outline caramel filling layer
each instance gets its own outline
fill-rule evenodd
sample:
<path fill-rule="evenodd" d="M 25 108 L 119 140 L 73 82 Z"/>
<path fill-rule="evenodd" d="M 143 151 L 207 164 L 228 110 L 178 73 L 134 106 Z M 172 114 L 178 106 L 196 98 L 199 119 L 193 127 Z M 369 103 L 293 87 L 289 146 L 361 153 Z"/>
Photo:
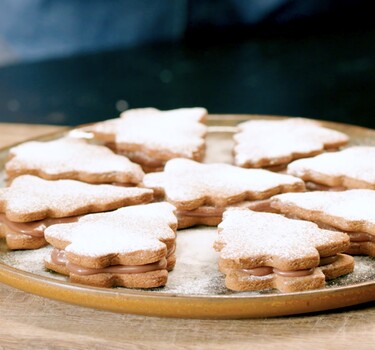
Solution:
<path fill-rule="evenodd" d="M 69 223 L 78 221 L 79 216 L 75 216 L 62 218 L 49 218 L 42 220 L 24 223 L 10 221 L 10 220 L 6 218 L 5 214 L 0 214 L 0 221 L 5 227 L 6 233 L 23 234 L 35 237 L 44 237 L 44 232 L 47 227 L 54 224 L 65 223 Z"/>
<path fill-rule="evenodd" d="M 281 270 L 273 267 L 263 266 L 250 269 L 241 269 L 241 271 L 247 274 L 254 276 L 260 277 L 269 275 L 274 273 L 280 276 L 287 277 L 300 277 L 312 275 L 314 272 L 314 268 L 298 270 L 288 271 Z M 319 266 L 327 265 L 333 263 L 339 259 L 337 255 L 326 257 L 321 257 Z"/>
<path fill-rule="evenodd" d="M 163 270 L 167 268 L 167 257 L 168 257 L 175 252 L 175 244 L 168 251 L 166 257 L 156 262 L 142 265 L 114 265 L 103 268 L 90 268 L 71 263 L 67 259 L 65 251 L 54 248 L 51 253 L 51 261 L 57 265 L 64 266 L 72 273 L 78 275 L 92 275 L 102 273 L 125 274 L 131 274 L 144 273 L 152 271 Z"/>

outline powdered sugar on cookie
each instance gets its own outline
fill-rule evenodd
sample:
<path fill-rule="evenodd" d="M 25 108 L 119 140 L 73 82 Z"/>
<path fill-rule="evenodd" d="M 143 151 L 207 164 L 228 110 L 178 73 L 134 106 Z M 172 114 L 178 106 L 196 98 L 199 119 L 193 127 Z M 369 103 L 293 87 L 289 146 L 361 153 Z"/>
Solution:
<path fill-rule="evenodd" d="M 72 180 L 58 180 L 54 181 L 46 180 L 30 175 L 24 175 L 18 177 L 13 180 L 10 187 L 0 189 L 0 211 L 6 213 L 7 218 L 16 222 L 25 222 L 39 220 L 49 217 L 63 217 L 83 214 L 89 212 L 95 212 L 114 209 L 122 206 L 126 204 L 132 204 L 146 202 L 152 200 L 152 191 L 140 188 L 132 188 L 107 185 L 94 185 Z"/>
<path fill-rule="evenodd" d="M 116 149 L 119 151 L 133 152 L 139 150 L 146 153 L 151 152 L 161 153 L 165 152 L 183 157 L 193 158 L 194 154 L 204 145 L 204 137 L 207 131 L 206 127 L 203 123 L 208 112 L 203 108 L 184 108 L 166 111 L 162 111 L 152 108 L 130 110 L 122 113 L 119 119 L 94 125 L 91 129 L 96 135 L 102 136 L 108 134 L 107 139 L 112 138 L 108 135 L 114 134 L 113 141 L 116 145 Z"/>
<path fill-rule="evenodd" d="M 60 179 L 64 178 L 73 179 L 77 179 L 82 181 L 95 183 L 110 182 L 116 182 L 138 184 L 142 179 L 144 174 L 140 166 L 132 162 L 125 157 L 114 154 L 111 150 L 103 146 L 90 144 L 84 140 L 68 137 L 46 142 L 33 141 L 24 143 L 18 146 L 11 148 L 9 155 L 10 160 L 6 163 L 5 168 L 9 178 L 13 178 L 22 174 L 34 174 L 49 179 Z"/>
<path fill-rule="evenodd" d="M 221 258 L 226 259 L 234 259 L 239 262 L 243 259 L 251 259 L 245 263 L 246 268 L 250 268 L 260 266 L 276 266 L 281 264 L 293 270 L 297 267 L 302 268 L 317 266 L 319 261 L 319 251 L 324 251 L 328 246 L 335 245 L 342 247 L 349 244 L 348 236 L 340 232 L 336 232 L 320 229 L 316 224 L 304 221 L 288 219 L 280 215 L 268 213 L 259 213 L 244 209 L 229 209 L 224 213 L 223 221 L 219 226 L 219 237 L 215 244 L 221 251 Z M 303 261 L 305 259 L 312 259 L 307 261 L 307 267 Z"/>
<path fill-rule="evenodd" d="M 163 173 L 153 174 L 147 174 L 144 178 L 143 183 L 145 187 L 155 188 L 159 191 L 164 191 L 167 199 L 179 209 L 187 210 L 191 210 L 206 204 L 223 207 L 246 200 L 269 198 L 271 195 L 285 191 L 304 191 L 304 183 L 299 179 L 291 176 L 273 173 L 265 170 L 255 169 L 245 169 L 222 163 L 212 164 L 202 164 L 191 160 L 183 159 L 174 159 L 169 161 L 166 165 Z"/>
<path fill-rule="evenodd" d="M 66 242 L 73 242 L 75 236 L 80 235 L 79 231 L 86 232 L 82 237 L 86 235 L 90 236 L 90 232 L 100 235 L 107 237 L 108 232 L 113 230 L 117 232 L 121 231 L 123 236 L 127 235 L 132 236 L 134 240 L 142 241 L 146 237 L 149 239 L 166 241 L 176 239 L 175 231 L 177 227 L 177 220 L 174 214 L 175 207 L 168 203 L 163 202 L 159 203 L 153 203 L 144 205 L 130 206 L 125 208 L 121 208 L 111 212 L 86 215 L 80 218 L 78 222 L 70 224 L 54 225 L 48 228 L 45 233 L 47 239 L 56 239 L 64 243 L 60 248 L 66 245 Z M 92 246 L 96 245 L 95 240 L 90 238 L 85 245 L 85 253 L 91 255 L 95 255 L 97 249 Z M 103 224 L 107 227 L 103 231 Z M 97 230 L 95 227 L 101 227 Z"/>
<path fill-rule="evenodd" d="M 173 213 L 175 208 L 171 205 L 167 203 L 154 203 L 153 204 L 125 207 L 112 212 L 86 215 L 77 222 L 72 224 L 54 225 L 46 229 L 45 234 L 47 241 L 52 242 L 59 248 L 75 254 L 94 257 L 109 254 L 121 254 L 146 250 L 160 249 L 166 246 L 163 242 L 174 241 L 176 236 L 175 231 L 177 224 L 177 220 Z M 56 245 L 56 241 L 61 242 Z"/>
<path fill-rule="evenodd" d="M 271 201 L 273 206 L 285 213 L 293 215 L 299 215 L 308 218 L 314 219 L 348 231 L 358 231 L 371 233 L 375 234 L 375 191 L 362 189 L 355 189 L 339 192 L 308 192 L 301 194 L 282 194 L 273 197 Z"/>
<path fill-rule="evenodd" d="M 237 144 L 234 149 L 235 155 L 235 164 L 244 167 L 262 167 L 286 164 L 297 158 L 313 156 L 322 152 L 326 149 L 338 148 L 346 144 L 349 139 L 347 135 L 337 131 L 323 127 L 317 122 L 299 118 L 282 120 L 253 120 L 241 123 L 238 127 L 240 131 L 233 136 Z"/>
<path fill-rule="evenodd" d="M 338 152 L 322 154 L 312 158 L 298 160 L 291 163 L 288 167 L 287 172 L 292 175 L 297 176 L 306 181 L 311 181 L 320 184 L 331 186 L 343 186 L 347 188 L 360 188 L 375 189 L 375 147 L 367 146 L 354 146 Z"/>

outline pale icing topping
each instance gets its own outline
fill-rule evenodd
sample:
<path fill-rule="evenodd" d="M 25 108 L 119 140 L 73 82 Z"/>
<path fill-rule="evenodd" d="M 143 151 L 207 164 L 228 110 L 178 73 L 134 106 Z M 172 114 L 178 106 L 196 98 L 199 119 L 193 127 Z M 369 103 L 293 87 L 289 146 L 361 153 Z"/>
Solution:
<path fill-rule="evenodd" d="M 316 192 L 309 192 L 298 194 L 281 194 L 273 197 L 271 201 L 273 206 L 284 212 L 286 212 L 302 218 L 310 219 L 314 221 L 318 221 L 349 233 L 350 231 L 367 233 L 375 235 L 375 191 L 362 189 L 354 189 L 340 192 L 328 192 L 324 191 Z"/>
<path fill-rule="evenodd" d="M 207 113 L 206 109 L 202 108 L 183 108 L 166 111 L 162 111 L 152 108 L 145 108 L 143 109 L 134 109 L 123 112 L 118 120 L 107 123 L 99 123 L 92 127 L 93 132 L 99 134 L 115 134 L 114 140 L 116 147 L 120 150 L 134 151 L 138 150 L 147 151 L 153 151 L 157 153 L 168 152 L 183 157 L 191 158 L 198 149 L 204 145 L 204 137 L 207 131 L 207 127 L 203 123 Z"/>
<path fill-rule="evenodd" d="M 125 254 L 133 252 L 150 251 L 158 251 L 162 249 L 166 249 L 166 245 L 161 241 L 174 240 L 176 236 L 175 231 L 177 224 L 177 220 L 174 214 L 174 207 L 167 203 L 152 203 L 152 204 L 132 206 L 118 209 L 112 212 L 95 214 L 90 214 L 83 217 L 76 223 L 51 226 L 45 230 L 45 237 L 48 242 L 58 240 L 66 251 L 78 255 L 94 257 L 104 256 L 108 254 Z"/>
<path fill-rule="evenodd" d="M 353 182 L 351 179 L 362 181 L 368 184 L 371 189 L 375 186 L 375 157 L 375 147 L 367 146 L 354 146 L 338 152 L 325 153 L 312 158 L 303 159 L 295 161 L 288 165 L 288 173 L 295 176 L 318 183 L 327 185 L 331 185 L 334 177 L 335 186 L 353 187 Z"/>
<path fill-rule="evenodd" d="M 292 191 L 302 191 L 305 189 L 304 184 L 300 179 L 287 175 L 279 174 L 260 169 L 245 169 L 222 163 L 203 164 L 187 159 L 178 158 L 168 161 L 162 173 L 150 174 L 146 174 L 143 181 L 143 186 L 158 189 L 162 188 L 166 195 L 166 199 L 182 210 L 192 210 L 206 204 L 218 207 L 223 207 L 246 200 L 264 199 L 268 198 L 277 193 Z"/>
<path fill-rule="evenodd" d="M 51 176 L 59 176 L 74 179 L 80 179 L 84 181 L 88 175 L 99 177 L 99 174 L 107 177 L 108 182 L 116 181 L 126 183 L 131 183 L 138 184 L 142 179 L 144 174 L 139 165 L 132 162 L 124 156 L 117 155 L 105 146 L 90 144 L 86 140 L 65 137 L 56 140 L 43 142 L 35 141 L 27 142 L 10 149 L 10 160 L 6 163 L 5 168 L 7 172 L 28 173 L 39 171 Z"/>
<path fill-rule="evenodd" d="M 340 132 L 323 127 L 319 123 L 300 118 L 294 118 L 283 120 L 253 120 L 244 122 L 239 124 L 239 132 L 233 136 L 237 144 L 234 149 L 235 153 L 235 163 L 241 166 L 247 164 L 258 167 L 275 164 L 283 164 L 291 162 L 294 159 L 323 152 L 324 148 L 330 148 L 331 144 L 340 146 L 348 143 L 348 136 Z"/>
<path fill-rule="evenodd" d="M 250 210 L 242 209 L 230 209 L 224 212 L 222 223 L 219 226 L 219 236 L 215 243 L 215 247 L 220 250 L 220 257 L 223 259 L 233 259 L 237 261 L 244 259 L 249 260 L 247 268 L 250 268 L 259 266 L 259 261 L 263 261 L 263 265 L 278 267 L 274 261 L 282 262 L 290 268 L 283 270 L 293 270 L 306 269 L 318 266 L 320 257 L 319 251 L 324 247 L 328 245 L 337 250 L 337 253 L 346 249 L 349 244 L 349 237 L 344 233 L 320 229 L 316 224 L 306 221 L 289 219 L 277 214 L 255 212 Z M 309 266 L 298 266 L 306 262 Z"/>
<path fill-rule="evenodd" d="M 152 193 L 148 189 L 115 186 L 109 185 L 95 185 L 73 180 L 59 180 L 53 181 L 47 180 L 31 175 L 23 175 L 14 179 L 9 187 L 0 189 L 0 212 L 4 212 L 9 220 L 17 222 L 23 222 L 39 220 L 49 217 L 63 217 L 83 214 L 89 212 L 108 210 L 117 208 L 128 203 L 147 201 L 152 200 Z"/>

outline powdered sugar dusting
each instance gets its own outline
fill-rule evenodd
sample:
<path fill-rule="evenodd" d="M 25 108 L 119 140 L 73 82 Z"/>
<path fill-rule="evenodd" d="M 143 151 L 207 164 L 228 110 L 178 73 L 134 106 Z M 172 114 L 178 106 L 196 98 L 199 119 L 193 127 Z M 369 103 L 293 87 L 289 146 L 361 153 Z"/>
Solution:
<path fill-rule="evenodd" d="M 204 144 L 204 137 L 207 131 L 207 127 L 203 123 L 208 111 L 203 108 L 183 108 L 166 111 L 162 111 L 152 108 L 145 108 L 143 109 L 134 109 L 123 112 L 117 122 L 112 121 L 110 124 L 99 124 L 94 128 L 95 132 L 103 134 L 108 133 L 115 133 L 114 140 L 118 149 L 122 151 L 134 151 L 139 150 L 159 153 L 164 152 L 172 153 L 184 157 L 191 158 Z"/>
<path fill-rule="evenodd" d="M 11 159 L 6 163 L 6 169 L 8 172 L 27 173 L 34 170 L 40 170 L 47 174 L 56 175 L 63 173 L 71 173 L 82 172 L 95 175 L 102 174 L 108 174 L 114 177 L 112 181 L 116 181 L 115 173 L 119 173 L 123 175 L 127 175 L 128 182 L 136 183 L 140 182 L 143 177 L 143 172 L 138 164 L 132 162 L 124 156 L 114 154 L 109 148 L 98 145 L 90 144 L 85 140 L 65 137 L 56 140 L 44 142 L 34 141 L 24 143 L 10 149 L 10 155 Z"/>
<path fill-rule="evenodd" d="M 203 138 L 207 131 L 206 126 L 199 122 L 207 113 L 205 109 L 199 108 L 181 109 L 169 111 L 148 111 L 145 113 L 141 113 L 124 112 L 121 116 L 121 122 L 116 134 L 116 142 L 119 148 L 122 149 L 122 144 L 135 144 L 148 149 L 153 149 L 158 152 L 165 150 L 185 156 L 190 157 L 202 146 L 204 142 Z"/>
<path fill-rule="evenodd" d="M 248 199 L 262 199 L 271 196 L 267 193 L 262 193 L 272 190 L 279 193 L 284 191 L 283 186 L 295 186 L 295 190 L 302 190 L 304 187 L 303 182 L 298 178 L 290 176 L 259 169 L 245 169 L 222 163 L 203 164 L 187 159 L 178 158 L 168 161 L 164 170 L 164 176 L 158 174 L 156 179 L 153 174 L 145 175 L 144 184 L 157 187 L 163 186 L 168 199 L 178 206 L 181 202 L 192 201 L 206 196 L 211 197 L 211 201 L 223 204 L 229 197 L 240 196 L 236 202 Z M 201 203 L 197 203 L 196 207 L 200 207 Z M 274 190 L 280 187 L 282 187 L 278 190 Z"/>
<path fill-rule="evenodd" d="M 316 224 L 306 221 L 289 219 L 277 214 L 252 212 L 254 211 L 243 209 L 229 209 L 224 213 L 222 222 L 219 226 L 219 235 L 218 244 L 225 246 L 221 251 L 221 257 L 228 259 L 232 259 L 237 260 L 242 258 L 255 259 L 259 257 L 268 256 L 270 261 L 275 257 L 286 259 L 292 261 L 295 259 L 304 258 L 319 257 L 318 248 L 326 244 L 331 244 L 334 246 L 340 247 L 342 241 L 348 241 L 349 239 L 346 234 L 320 229 Z"/>
<path fill-rule="evenodd" d="M 348 177 L 363 181 L 375 186 L 375 147 L 367 146 L 354 146 L 338 152 L 322 154 L 312 158 L 297 160 L 288 165 L 288 173 L 296 176 L 303 177 L 309 174 L 310 180 L 314 180 L 314 176 L 313 172 L 319 173 L 325 176 Z"/>
<path fill-rule="evenodd" d="M 28 221 L 39 220 L 48 217 L 62 217 L 90 212 L 113 209 L 113 204 L 121 201 L 124 206 L 127 200 L 134 200 L 138 197 L 141 202 L 141 196 L 147 194 L 151 199 L 152 193 L 146 189 L 115 186 L 111 185 L 94 185 L 72 180 L 59 180 L 53 181 L 45 180 L 35 176 L 29 175 L 22 175 L 13 180 L 9 188 L 0 189 L 0 206 L 6 214 L 7 217 L 13 221 Z M 116 207 L 121 206 L 120 202 Z M 30 216 L 31 220 L 27 220 Z"/>
<path fill-rule="evenodd" d="M 83 217 L 77 222 L 69 224 L 64 224 L 52 225 L 45 230 L 45 237 L 47 241 L 55 239 L 71 243 L 67 246 L 66 250 L 77 254 L 94 257 L 112 253 L 125 253 L 142 250 L 154 250 L 159 249 L 164 246 L 159 240 L 175 239 L 175 233 L 172 227 L 177 227 L 176 219 L 173 213 L 174 207 L 167 203 L 151 203 L 153 204 L 125 207 L 112 212 L 88 215 Z"/>
<path fill-rule="evenodd" d="M 325 147 L 332 145 L 342 145 L 348 142 L 348 136 L 340 132 L 320 126 L 319 123 L 300 118 L 280 120 L 252 120 L 239 124 L 239 133 L 235 134 L 234 138 L 237 144 L 234 149 L 235 153 L 235 163 L 241 166 L 245 164 L 259 165 L 282 164 L 292 161 L 297 156 L 302 154 L 307 156 L 312 153 L 322 152 Z"/>
<path fill-rule="evenodd" d="M 371 190 L 354 189 L 339 192 L 319 191 L 296 194 L 283 194 L 275 196 L 272 200 L 278 208 L 282 210 L 284 206 L 289 206 L 293 205 L 297 216 L 299 207 L 314 213 L 317 220 L 324 222 L 333 226 L 338 225 L 338 221 L 333 218 L 341 218 L 340 222 L 346 223 L 347 229 L 349 229 L 351 224 L 354 224 L 356 230 L 375 234 L 375 191 Z"/>
<path fill-rule="evenodd" d="M 126 230 L 118 225 L 101 222 L 96 222 L 92 223 L 87 223 L 79 225 L 72 225 L 71 228 L 70 237 L 72 241 L 65 249 L 66 251 L 81 255 L 94 257 L 117 253 L 121 254 L 139 251 L 147 251 L 163 249 L 165 245 L 144 231 L 138 230 Z"/>
<path fill-rule="evenodd" d="M 217 229 L 210 227 L 196 227 L 196 228 L 179 231 L 177 237 L 177 251 L 176 249 L 177 261 L 174 270 L 169 273 L 168 282 L 166 286 L 162 288 L 151 289 L 149 292 L 164 295 L 177 295 L 186 296 L 190 295 L 205 296 L 219 296 L 224 295 L 227 297 L 250 296 L 258 296 L 268 294 L 281 294 L 276 290 L 269 290 L 239 293 L 226 289 L 224 281 L 224 275 L 220 273 L 217 266 L 218 254 L 212 248 L 214 242 L 217 237 Z M 4 244 L 0 246 L 1 251 L 0 258 L 0 262 L 23 271 L 31 272 L 37 276 L 53 278 L 58 281 L 66 281 L 66 277 L 62 275 L 45 270 L 43 260 L 49 256 L 51 252 L 51 246 L 36 250 L 18 251 L 7 251 Z M 355 256 L 355 268 L 353 273 L 347 275 L 328 282 L 325 289 L 318 291 L 323 293 L 328 288 L 334 288 L 346 286 L 355 286 L 355 284 L 375 279 L 375 259 L 363 256 Z M 117 288 L 114 292 L 127 292 L 127 289 L 121 288 Z"/>
<path fill-rule="evenodd" d="M 224 277 L 218 270 L 217 265 L 218 254 L 211 248 L 217 236 L 216 228 L 206 227 L 197 227 L 178 232 L 176 253 L 177 261 L 175 269 L 169 273 L 168 284 L 164 287 L 141 292 L 155 296 L 162 295 L 172 296 L 179 295 L 184 296 L 195 295 L 211 297 L 220 299 L 224 294 L 226 298 L 250 297 L 259 297 L 266 294 L 277 295 L 281 294 L 276 290 L 270 290 L 240 293 L 231 291 L 225 288 Z M 41 277 L 47 277 L 57 281 L 67 281 L 66 277 L 62 275 L 48 271 L 44 269 L 43 259 L 50 255 L 51 246 L 36 250 L 12 251 L 7 250 L 4 241 L 0 241 L 1 252 L 0 257 L 0 263 L 19 269 L 21 273 L 24 271 L 33 273 L 35 278 L 45 282 Z M 315 296 L 324 295 L 328 289 L 346 287 L 348 291 L 355 291 L 359 283 L 366 282 L 374 283 L 375 277 L 375 258 L 364 256 L 355 256 L 355 267 L 354 272 L 347 275 L 328 282 L 324 289 L 316 291 Z M 230 152 L 225 151 L 225 159 L 215 151 L 215 143 L 221 143 L 223 137 L 227 145 L 232 145 L 230 138 L 232 133 L 225 133 L 229 138 L 224 138 L 218 125 L 216 132 L 209 137 L 209 152 L 214 157 L 208 161 L 222 161 L 231 162 Z M 375 144 L 374 133 L 369 130 L 354 128 L 348 128 L 353 144 Z M 130 291 L 125 288 L 116 288 L 114 291 L 107 290 L 106 293 L 122 293 L 126 294 Z M 4 172 L 0 172 L 1 186 L 5 185 Z M 8 152 L 0 152 L 2 165 Z M 81 288 L 91 288 L 86 285 Z"/>

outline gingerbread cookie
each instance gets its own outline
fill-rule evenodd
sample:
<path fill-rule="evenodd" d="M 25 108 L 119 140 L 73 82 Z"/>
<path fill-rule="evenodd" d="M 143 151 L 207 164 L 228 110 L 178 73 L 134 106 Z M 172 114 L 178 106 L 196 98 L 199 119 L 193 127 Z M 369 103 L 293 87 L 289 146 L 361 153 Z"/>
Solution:
<path fill-rule="evenodd" d="M 303 181 L 297 178 L 260 169 L 245 169 L 227 164 L 204 164 L 186 159 L 179 158 L 168 161 L 163 172 L 146 174 L 143 181 L 143 185 L 154 190 L 157 198 L 166 200 L 176 206 L 179 225 L 179 229 L 200 224 L 215 226 L 221 221 L 223 211 L 230 206 L 242 205 L 251 206 L 256 210 L 255 201 L 260 201 L 259 210 L 266 208 L 264 201 L 276 194 L 285 192 L 304 191 L 305 187 Z"/>
<path fill-rule="evenodd" d="M 220 252 L 219 265 L 220 270 L 226 275 L 225 281 L 227 288 L 237 291 L 248 291 L 275 288 L 283 292 L 295 292 L 325 287 L 325 280 L 338 277 L 353 271 L 354 261 L 352 257 L 341 253 L 349 247 L 349 237 L 344 233 L 320 229 L 316 224 L 306 221 L 289 219 L 277 214 L 256 212 L 246 209 L 229 209 L 224 213 L 222 222 L 218 228 L 219 236 L 215 243 L 215 249 Z"/>
<path fill-rule="evenodd" d="M 10 180 L 20 175 L 27 174 L 35 175 L 49 180 L 66 179 L 78 180 L 90 183 L 119 183 L 125 185 L 137 185 L 142 179 L 144 174 L 140 166 L 132 162 L 124 156 L 117 155 L 105 146 L 90 144 L 85 140 L 66 137 L 55 140 L 46 142 L 33 141 L 24 143 L 10 149 L 9 156 L 9 160 L 5 166 L 7 176 Z"/>
<path fill-rule="evenodd" d="M 76 221 L 80 215 L 116 209 L 126 205 L 131 205 L 150 202 L 153 198 L 153 194 L 151 190 L 139 188 L 124 187 L 109 185 L 94 185 L 72 180 L 46 180 L 30 175 L 23 175 L 14 179 L 9 187 L 0 188 L 0 232 L 6 239 L 9 249 L 35 249 L 46 245 L 44 233 L 45 228 L 55 223 Z"/>
<path fill-rule="evenodd" d="M 337 131 L 323 127 L 318 122 L 301 118 L 292 118 L 294 119 L 276 120 L 252 120 L 241 123 L 238 126 L 239 131 L 233 136 L 236 143 L 234 150 L 235 164 L 242 167 L 249 168 L 266 168 L 278 170 L 285 168 L 287 164 L 296 159 L 301 158 L 310 157 L 321 153 L 326 150 L 335 150 L 347 144 L 349 139 L 347 135 Z"/>
<path fill-rule="evenodd" d="M 312 158 L 297 160 L 288 165 L 287 171 L 289 174 L 300 177 L 306 182 L 306 186 L 311 190 L 330 190 L 361 189 L 375 189 L 375 147 L 367 146 L 354 146 L 338 152 L 328 153 L 322 154 Z"/>
<path fill-rule="evenodd" d="M 132 206 L 105 213 L 87 215 L 81 218 L 75 223 L 49 226 L 46 230 L 45 235 L 47 240 L 54 248 L 50 256 L 45 259 L 46 268 L 69 276 L 71 282 L 79 283 L 103 287 L 110 287 L 119 286 L 131 288 L 151 288 L 166 285 L 168 273 L 175 265 L 175 244 L 177 224 L 173 206 L 167 203 L 152 203 L 152 204 Z"/>
<path fill-rule="evenodd" d="M 300 194 L 284 194 L 276 196 L 272 198 L 271 205 L 286 215 L 314 222 L 321 227 L 344 232 L 348 234 L 350 238 L 350 246 L 345 252 L 349 254 L 362 254 L 375 256 L 375 191 L 371 190 L 354 189 L 340 192 L 335 192 L 319 191 Z"/>
<path fill-rule="evenodd" d="M 205 148 L 205 137 L 207 130 L 205 123 L 207 112 L 205 108 L 183 108 L 166 111 L 162 111 L 152 108 L 144 108 L 130 110 L 123 112 L 119 118 L 97 123 L 91 126 L 87 129 L 93 133 L 96 139 L 104 142 L 118 153 L 125 155 L 133 161 L 141 165 L 146 172 L 157 171 L 162 170 L 166 162 L 170 159 L 178 157 L 193 159 L 199 161 L 203 160 Z"/>

